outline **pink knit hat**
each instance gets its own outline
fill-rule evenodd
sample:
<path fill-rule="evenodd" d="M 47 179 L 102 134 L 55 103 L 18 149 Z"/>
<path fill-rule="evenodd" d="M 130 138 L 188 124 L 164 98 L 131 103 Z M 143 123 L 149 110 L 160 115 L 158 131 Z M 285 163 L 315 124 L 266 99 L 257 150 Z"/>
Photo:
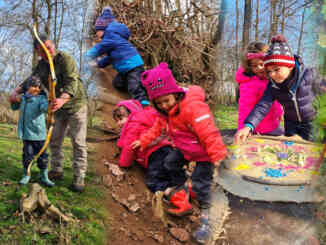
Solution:
<path fill-rule="evenodd" d="M 143 108 L 139 101 L 132 99 L 128 99 L 130 100 L 123 100 L 119 102 L 116 106 L 116 108 L 119 107 L 123 106 L 127 108 L 131 113 L 137 112 L 142 110 Z"/>
<path fill-rule="evenodd" d="M 142 83 L 146 89 L 150 100 L 152 100 L 156 98 L 161 96 L 166 95 L 173 93 L 185 93 L 184 89 L 178 86 L 175 80 L 171 71 L 168 67 L 168 64 L 163 62 L 154 68 L 146 71 L 141 75 L 141 79 Z"/>

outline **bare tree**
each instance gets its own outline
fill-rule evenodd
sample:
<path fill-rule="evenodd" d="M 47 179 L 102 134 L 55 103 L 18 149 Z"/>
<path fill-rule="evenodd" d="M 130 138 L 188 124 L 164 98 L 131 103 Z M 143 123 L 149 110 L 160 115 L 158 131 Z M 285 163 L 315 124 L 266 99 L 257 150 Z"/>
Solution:
<path fill-rule="evenodd" d="M 301 22 L 300 32 L 298 42 L 297 54 L 300 55 L 302 47 L 302 42 L 304 27 L 305 16 L 306 8 L 303 9 L 303 10 Z"/>
<path fill-rule="evenodd" d="M 250 30 L 252 14 L 252 9 L 251 0 L 245 0 L 244 17 L 242 37 L 242 50 L 244 50 L 247 45 L 248 45 L 250 36 Z"/>
<path fill-rule="evenodd" d="M 259 35 L 259 12 L 260 4 L 260 0 L 256 0 L 256 14 L 255 29 L 255 40 L 258 41 Z"/>

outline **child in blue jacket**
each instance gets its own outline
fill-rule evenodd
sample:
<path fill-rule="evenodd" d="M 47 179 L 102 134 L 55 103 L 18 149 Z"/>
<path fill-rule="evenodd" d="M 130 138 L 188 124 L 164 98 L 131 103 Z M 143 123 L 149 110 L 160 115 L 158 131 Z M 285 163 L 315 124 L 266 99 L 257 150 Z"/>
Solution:
<path fill-rule="evenodd" d="M 120 90 L 127 90 L 131 97 L 139 101 L 144 106 L 149 105 L 148 97 L 146 91 L 141 83 L 140 77 L 144 70 L 144 63 L 136 48 L 128 41 L 130 34 L 130 32 L 127 26 L 116 21 L 114 16 L 110 7 L 106 6 L 103 10 L 102 14 L 96 19 L 95 27 L 96 35 L 101 41 L 90 49 L 86 54 L 87 58 L 94 59 L 105 54 L 106 56 L 97 61 L 97 65 L 100 69 L 112 64 L 118 74 L 113 81 L 113 85 Z"/>
<path fill-rule="evenodd" d="M 30 181 L 30 176 L 27 176 L 27 169 L 35 155 L 39 153 L 45 142 L 46 136 L 47 135 L 46 131 L 45 114 L 48 109 L 48 101 L 44 92 L 41 93 L 41 86 L 40 79 L 32 75 L 27 81 L 27 92 L 23 95 L 18 96 L 10 99 L 12 110 L 20 110 L 20 114 L 18 124 L 18 137 L 23 140 L 23 150 L 22 161 L 24 169 L 24 173 L 22 178 L 19 182 L 19 184 L 25 185 Z M 41 183 L 49 187 L 56 185 L 48 179 L 48 155 L 45 150 L 37 160 L 37 164 L 41 172 Z"/>

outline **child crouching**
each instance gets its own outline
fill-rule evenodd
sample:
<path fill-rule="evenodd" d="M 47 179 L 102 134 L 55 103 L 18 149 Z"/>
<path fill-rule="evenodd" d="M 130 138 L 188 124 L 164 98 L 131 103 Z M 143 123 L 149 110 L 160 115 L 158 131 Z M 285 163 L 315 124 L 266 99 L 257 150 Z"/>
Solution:
<path fill-rule="evenodd" d="M 164 132 L 170 137 L 175 145 L 180 151 L 182 161 L 178 161 L 177 165 L 171 166 L 170 171 L 171 176 L 179 175 L 185 171 L 183 167 L 191 161 L 196 161 L 196 166 L 191 177 L 194 193 L 199 203 L 201 210 L 201 223 L 199 228 L 193 235 L 197 242 L 204 244 L 210 239 L 211 233 L 211 229 L 209 223 L 209 209 L 211 205 L 211 186 L 213 178 L 214 166 L 218 166 L 220 161 L 225 158 L 227 151 L 220 135 L 219 131 L 215 125 L 213 116 L 208 106 L 205 102 L 205 94 L 202 88 L 196 86 L 192 86 L 186 91 L 178 86 L 173 76 L 166 63 L 162 63 L 158 66 L 142 74 L 142 81 L 152 102 L 157 110 L 161 115 L 156 121 L 152 128 L 145 134 L 140 137 L 140 140 L 133 143 L 134 148 L 146 149 L 150 143 L 158 137 Z M 178 195 L 174 194 L 170 200 L 177 200 Z M 188 188 L 183 184 L 183 189 Z M 180 192 L 185 192 L 181 188 Z"/>
<path fill-rule="evenodd" d="M 146 186 L 154 193 L 158 191 L 164 191 L 171 187 L 183 185 L 186 180 L 186 174 L 182 172 L 172 177 L 166 166 L 175 166 L 179 164 L 180 156 L 179 151 L 172 147 L 170 141 L 165 137 L 158 138 L 156 141 L 152 142 L 146 150 L 142 151 L 136 149 L 134 150 L 131 145 L 135 140 L 137 140 L 152 127 L 159 115 L 153 108 L 149 107 L 143 109 L 141 104 L 136 100 L 124 100 L 117 105 L 117 107 L 113 112 L 113 117 L 121 129 L 120 138 L 117 144 L 122 150 L 119 161 L 119 167 L 130 167 L 134 160 L 147 170 L 146 177 Z M 188 193 L 184 192 L 178 196 L 178 202 L 173 203 L 178 209 L 170 209 L 169 212 L 178 215 L 183 215 L 191 212 L 192 210 L 187 197 Z"/>

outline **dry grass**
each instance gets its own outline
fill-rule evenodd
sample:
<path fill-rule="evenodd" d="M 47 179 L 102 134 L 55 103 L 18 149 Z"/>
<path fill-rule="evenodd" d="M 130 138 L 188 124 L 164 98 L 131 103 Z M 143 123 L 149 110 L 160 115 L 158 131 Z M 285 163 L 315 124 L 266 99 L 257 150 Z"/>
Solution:
<path fill-rule="evenodd" d="M 1 94 L 0 97 L 0 121 L 1 123 L 16 124 L 18 121 L 19 116 L 19 112 L 18 111 L 14 111 L 10 108 L 10 104 L 8 100 L 9 96 L 5 94 Z"/>

